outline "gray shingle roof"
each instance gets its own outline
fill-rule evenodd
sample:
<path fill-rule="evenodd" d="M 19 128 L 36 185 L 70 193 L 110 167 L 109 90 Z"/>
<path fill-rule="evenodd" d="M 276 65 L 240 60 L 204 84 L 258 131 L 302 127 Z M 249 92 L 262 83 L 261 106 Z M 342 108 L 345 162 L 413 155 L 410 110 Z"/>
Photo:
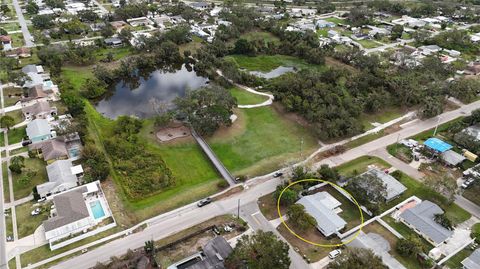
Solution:
<path fill-rule="evenodd" d="M 71 188 L 77 186 L 77 177 L 72 173 L 71 169 L 73 166 L 70 160 L 58 160 L 51 164 L 46 167 L 49 182 L 42 184 L 37 186 L 37 191 L 41 196 L 45 195 L 51 191 L 58 186 L 62 185 L 66 188 Z"/>
<path fill-rule="evenodd" d="M 464 267 L 466 269 L 480 269 L 480 249 L 476 249 L 470 256 L 464 259 L 461 263 Z"/>
<path fill-rule="evenodd" d="M 53 199 L 57 213 L 58 215 L 43 222 L 46 233 L 47 232 L 63 226 L 85 218 L 89 217 L 89 213 L 84 200 L 83 193 L 86 188 L 79 188 L 72 191 L 67 192 L 56 196 L 55 195 Z"/>
<path fill-rule="evenodd" d="M 63 157 L 67 157 L 68 155 L 66 144 L 62 139 L 62 137 L 56 137 L 55 139 L 51 139 L 46 141 L 42 141 L 37 143 L 30 144 L 29 147 L 30 150 L 37 149 L 41 149 L 43 157 L 45 161 L 62 158 Z"/>
<path fill-rule="evenodd" d="M 383 197 L 388 201 L 396 197 L 401 194 L 407 190 L 407 188 L 393 177 L 391 175 L 387 174 L 384 172 L 377 169 L 370 169 L 370 170 L 364 173 L 364 174 L 368 174 L 373 176 L 381 180 L 386 185 L 387 193 L 386 197 Z"/>
<path fill-rule="evenodd" d="M 424 200 L 419 204 L 412 208 L 405 210 L 400 216 L 403 220 L 414 227 L 422 234 L 430 239 L 437 244 L 439 244 L 443 242 L 451 236 L 454 232 L 445 228 L 436 222 L 435 223 L 434 216 L 437 214 L 443 214 L 444 212 L 439 206 L 427 200 Z"/>
<path fill-rule="evenodd" d="M 208 242 L 203 248 L 204 259 L 201 261 L 185 268 L 186 269 L 221 269 L 225 268 L 224 263 L 225 260 L 230 254 L 233 250 L 226 240 L 222 236 L 218 236 Z"/>
<path fill-rule="evenodd" d="M 46 101 L 42 101 L 38 102 L 33 105 L 22 108 L 22 112 L 25 114 L 32 115 L 34 116 L 39 114 L 42 113 L 48 113 L 52 111 L 50 104 Z"/>
<path fill-rule="evenodd" d="M 455 166 L 459 164 L 465 160 L 466 158 L 460 154 L 452 150 L 450 150 L 441 154 L 441 157 L 443 161 L 450 165 Z"/>
<path fill-rule="evenodd" d="M 325 236 L 329 236 L 335 233 L 339 230 L 343 228 L 347 223 L 339 216 L 334 212 L 334 207 L 333 209 L 330 202 L 332 199 L 338 203 L 328 192 L 320 192 L 315 194 L 303 197 L 296 203 L 301 204 L 305 207 L 306 212 L 310 214 L 317 222 L 317 227 Z"/>

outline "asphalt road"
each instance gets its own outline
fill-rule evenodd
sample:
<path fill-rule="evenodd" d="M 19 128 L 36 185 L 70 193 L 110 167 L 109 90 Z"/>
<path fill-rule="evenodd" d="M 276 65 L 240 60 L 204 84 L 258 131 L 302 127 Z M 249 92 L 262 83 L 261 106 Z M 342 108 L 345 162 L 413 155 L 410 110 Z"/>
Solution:
<path fill-rule="evenodd" d="M 19 0 L 12 0 L 13 5 L 15 9 L 18 19 L 19 25 L 20 23 L 22 33 L 24 38 L 26 47 L 32 47 L 36 45 L 32 42 L 32 37 L 29 31 L 24 17 L 19 4 L 18 1 Z"/>
<path fill-rule="evenodd" d="M 103 262 L 108 261 L 110 256 L 118 256 L 123 254 L 129 249 L 133 249 L 143 246 L 144 242 L 152 239 L 157 240 L 185 229 L 219 215 L 229 213 L 236 212 L 238 199 L 244 204 L 255 202 L 258 198 L 275 190 L 276 186 L 280 184 L 280 180 L 269 177 L 270 179 L 262 183 L 257 183 L 257 179 L 252 179 L 249 184 L 251 187 L 244 191 L 238 194 L 221 201 L 217 201 L 203 208 L 198 208 L 193 204 L 188 205 L 180 209 L 156 217 L 154 222 L 144 231 L 113 241 L 72 259 L 61 262 L 52 268 L 82 269 L 94 266 L 97 261 Z M 434 118 L 423 121 L 420 120 L 413 123 L 401 130 L 350 150 L 340 155 L 320 161 L 316 166 L 321 164 L 338 165 L 349 161 L 377 150 L 395 142 L 399 139 L 405 138 L 429 129 L 434 128 L 437 124 L 441 124 L 461 116 L 468 114 L 475 109 L 480 108 L 480 100 L 455 110 L 444 113 L 439 117 Z M 479 207 L 471 208 L 470 207 L 465 210 L 477 210 Z"/>
<path fill-rule="evenodd" d="M 0 184 L 0 229 L 0 268 L 3 269 L 7 269 L 8 267 L 8 262 L 6 252 L 6 227 L 4 209 L 4 195 L 3 184 Z M 3 87 L 1 81 L 0 84 L 0 93 L 3 97 Z M 0 175 L 4 174 L 3 173 L 2 169 L 2 165 L 0 165 Z M 2 158 L 0 154 L 0 163 L 2 162 Z"/>

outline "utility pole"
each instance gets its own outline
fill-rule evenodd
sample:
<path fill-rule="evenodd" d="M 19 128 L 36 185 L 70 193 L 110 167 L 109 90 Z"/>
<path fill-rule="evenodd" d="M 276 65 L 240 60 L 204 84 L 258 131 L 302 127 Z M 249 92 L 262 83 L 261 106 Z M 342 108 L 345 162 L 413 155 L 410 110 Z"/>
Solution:
<path fill-rule="evenodd" d="M 237 219 L 239 219 L 240 209 L 240 199 L 238 199 L 237 214 Z"/>
<path fill-rule="evenodd" d="M 433 135 L 434 137 L 436 135 L 438 128 L 439 123 L 441 119 L 441 118 L 439 115 L 438 118 L 435 129 Z"/>

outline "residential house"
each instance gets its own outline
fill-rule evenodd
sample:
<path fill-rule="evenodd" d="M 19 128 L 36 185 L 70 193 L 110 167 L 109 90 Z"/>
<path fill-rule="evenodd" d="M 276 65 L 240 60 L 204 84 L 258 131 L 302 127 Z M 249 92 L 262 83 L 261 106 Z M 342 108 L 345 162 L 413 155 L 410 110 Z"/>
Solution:
<path fill-rule="evenodd" d="M 335 23 L 324 20 L 318 20 L 315 22 L 315 26 L 318 28 L 332 28 L 336 26 L 336 24 Z"/>
<path fill-rule="evenodd" d="M 166 268 L 168 269 L 225 269 L 224 263 L 226 259 L 230 254 L 233 250 L 226 240 L 221 236 L 217 236 L 208 242 L 203 246 L 202 251 L 197 253 L 174 264 Z"/>
<path fill-rule="evenodd" d="M 333 38 L 331 37 L 339 36 L 338 32 L 333 30 L 328 30 L 327 35 L 329 36 L 327 37 Z"/>
<path fill-rule="evenodd" d="M 124 28 L 128 26 L 128 24 L 126 22 L 122 21 L 112 21 L 111 23 L 110 21 L 110 25 L 115 29 L 115 31 L 119 32 Z"/>
<path fill-rule="evenodd" d="M 398 197 L 408 189 L 405 186 L 390 175 L 378 169 L 374 168 L 373 168 L 362 174 L 359 176 L 371 176 L 380 180 L 386 188 L 386 196 L 384 196 L 386 202 L 388 202 Z M 369 190 L 368 186 L 365 186 L 365 189 Z"/>
<path fill-rule="evenodd" d="M 149 19 L 146 17 L 139 17 L 135 18 L 127 19 L 127 23 L 128 23 L 133 27 L 141 26 L 145 26 L 153 24 L 153 22 Z"/>
<path fill-rule="evenodd" d="M 380 257 L 385 265 L 390 269 L 406 269 L 406 267 L 404 266 L 389 253 L 392 247 L 396 247 L 391 245 L 385 238 L 380 235 L 376 233 L 371 232 L 367 234 L 362 231 L 357 235 L 356 234 L 349 237 L 346 241 L 351 241 L 347 245 L 348 247 L 352 247 L 373 250 L 374 254 Z"/>
<path fill-rule="evenodd" d="M 424 21 L 419 19 L 413 18 L 405 15 L 401 17 L 403 18 L 392 20 L 392 23 L 400 25 L 406 25 L 413 28 L 419 28 L 424 27 L 427 23 Z"/>
<path fill-rule="evenodd" d="M 120 38 L 116 37 L 112 37 L 110 38 L 106 38 L 104 39 L 104 43 L 108 46 L 115 47 L 119 47 L 123 45 L 123 41 Z"/>
<path fill-rule="evenodd" d="M 23 47 L 22 47 L 12 50 L 6 52 L 5 54 L 7 57 L 18 58 L 26 58 L 31 57 L 31 53 L 29 48 Z"/>
<path fill-rule="evenodd" d="M 109 208 L 108 203 L 100 187 L 99 181 L 89 183 L 49 197 L 46 199 L 53 200 L 54 206 L 51 211 L 51 217 L 42 223 L 45 231 L 45 239 L 49 242 L 51 251 L 52 250 L 62 247 L 116 226 L 116 224 Z M 97 225 L 107 218 L 112 218 L 113 223 L 102 225 Z"/>
<path fill-rule="evenodd" d="M 447 150 L 449 151 L 442 152 L 440 156 L 442 160 L 446 165 L 454 167 L 460 164 L 467 159 L 462 155 L 452 150 Z"/>
<path fill-rule="evenodd" d="M 36 190 L 40 197 L 45 197 L 54 194 L 62 192 L 77 186 L 79 182 L 79 180 L 83 174 L 83 169 L 81 165 L 74 166 L 70 160 L 57 160 L 51 164 L 46 167 L 48 178 L 48 182 L 36 186 Z"/>
<path fill-rule="evenodd" d="M 35 143 L 29 145 L 29 150 L 36 150 L 40 154 L 41 154 L 44 160 L 47 161 L 65 159 L 69 158 L 69 153 L 67 149 L 67 144 L 59 137 L 54 138 L 56 139 L 52 139 Z"/>
<path fill-rule="evenodd" d="M 150 38 L 152 35 L 150 33 L 146 32 L 133 32 L 132 35 L 132 37 L 129 42 L 134 47 L 139 47 L 143 45 L 144 45 L 144 43 L 145 39 Z"/>
<path fill-rule="evenodd" d="M 440 154 L 452 149 L 454 147 L 453 146 L 437 138 L 428 138 L 424 143 L 424 145 L 426 148 L 434 153 L 440 153 Z"/>
<path fill-rule="evenodd" d="M 42 85 L 42 90 L 48 93 L 53 93 L 57 90 L 56 87 L 51 80 L 49 73 L 45 73 L 43 67 L 40 65 L 27 65 L 22 68 L 22 72 L 26 74 L 29 78 L 29 80 L 28 80 L 24 83 L 23 88 L 29 88 L 33 87 L 37 85 Z"/>
<path fill-rule="evenodd" d="M 13 48 L 12 44 L 12 40 L 10 36 L 6 35 L 0 35 L 0 42 L 3 46 L 3 50 L 6 51 L 8 51 L 12 49 Z"/>
<path fill-rule="evenodd" d="M 29 106 L 26 106 L 22 108 L 22 112 L 26 120 L 39 119 L 47 119 L 57 114 L 57 108 L 55 107 L 52 108 L 49 103 L 50 102 L 44 101 L 39 101 L 34 104 Z"/>
<path fill-rule="evenodd" d="M 461 263 L 463 267 L 463 269 L 479 269 L 480 267 L 480 249 L 476 249 L 471 255 L 464 259 Z"/>
<path fill-rule="evenodd" d="M 203 10 L 208 9 L 211 5 L 210 3 L 206 2 L 194 2 L 190 4 L 190 8 L 191 7 L 196 10 Z"/>
<path fill-rule="evenodd" d="M 22 101 L 30 101 L 35 99 L 39 99 L 49 96 L 43 90 L 43 86 L 41 85 L 36 85 L 34 86 L 29 88 L 28 91 L 28 96 L 24 97 Z"/>
<path fill-rule="evenodd" d="M 402 213 L 399 216 L 400 221 L 405 224 L 436 247 L 448 240 L 452 235 L 453 231 L 447 229 L 441 225 L 437 223 L 434 219 L 436 214 L 443 214 L 444 212 L 439 206 L 427 200 L 425 200 L 413 207 L 406 210 Z"/>
<path fill-rule="evenodd" d="M 98 22 L 100 23 L 91 23 L 89 26 L 92 31 L 95 32 L 101 31 L 102 29 L 106 27 L 106 24 L 102 22 Z"/>
<path fill-rule="evenodd" d="M 472 42 L 476 43 L 480 43 L 480 33 L 474 33 L 476 34 L 471 34 L 470 37 Z"/>
<path fill-rule="evenodd" d="M 28 137 L 32 142 L 33 143 L 51 139 L 52 138 L 56 136 L 48 120 L 44 119 L 34 119 L 34 120 L 28 123 L 26 129 L 26 133 Z"/>
<path fill-rule="evenodd" d="M 424 45 L 426 46 L 422 46 L 418 47 L 418 50 L 424 55 L 431 55 L 439 52 L 442 51 L 442 48 L 437 45 Z"/>
<path fill-rule="evenodd" d="M 342 204 L 326 191 L 322 192 L 319 192 L 312 195 L 305 196 L 298 200 L 296 204 L 302 204 L 305 208 L 306 212 L 310 214 L 317 222 L 317 228 L 326 238 L 341 231 L 345 227 L 347 223 L 337 214 L 341 212 L 340 206 Z"/>

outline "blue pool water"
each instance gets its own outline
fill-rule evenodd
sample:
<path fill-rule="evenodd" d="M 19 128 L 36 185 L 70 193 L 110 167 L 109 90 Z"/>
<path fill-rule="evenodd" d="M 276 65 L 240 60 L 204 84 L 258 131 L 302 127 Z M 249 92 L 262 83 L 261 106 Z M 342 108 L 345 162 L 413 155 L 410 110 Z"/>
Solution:
<path fill-rule="evenodd" d="M 100 201 L 97 200 L 97 201 L 90 203 L 90 206 L 95 219 L 97 219 L 101 218 L 105 216 L 105 213 L 101 204 Z"/>

